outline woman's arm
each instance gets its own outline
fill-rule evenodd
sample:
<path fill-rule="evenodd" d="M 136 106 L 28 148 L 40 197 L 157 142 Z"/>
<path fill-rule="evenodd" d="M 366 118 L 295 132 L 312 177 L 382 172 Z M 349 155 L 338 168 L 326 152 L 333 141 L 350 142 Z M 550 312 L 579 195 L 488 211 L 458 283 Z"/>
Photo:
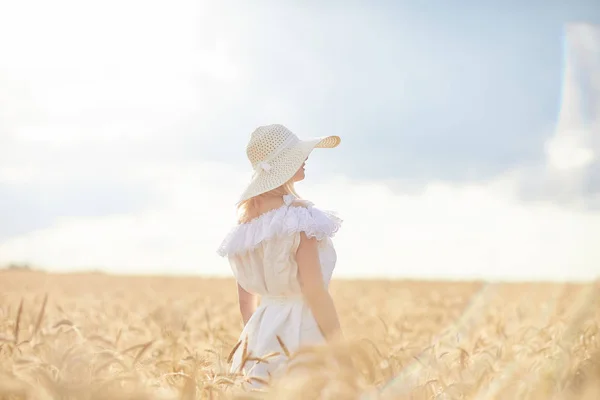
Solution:
<path fill-rule="evenodd" d="M 304 232 L 302 232 L 299 246 L 296 255 L 300 283 L 303 294 L 307 302 L 324 337 L 329 341 L 337 340 L 342 338 L 341 330 L 338 315 L 331 297 L 327 289 L 323 280 L 318 250 L 318 241 L 314 238 L 308 238 Z"/>
<path fill-rule="evenodd" d="M 257 307 L 257 296 L 254 295 L 248 292 L 240 286 L 238 282 L 238 292 L 239 308 L 242 316 L 244 327 L 252 315 L 255 311 Z"/>

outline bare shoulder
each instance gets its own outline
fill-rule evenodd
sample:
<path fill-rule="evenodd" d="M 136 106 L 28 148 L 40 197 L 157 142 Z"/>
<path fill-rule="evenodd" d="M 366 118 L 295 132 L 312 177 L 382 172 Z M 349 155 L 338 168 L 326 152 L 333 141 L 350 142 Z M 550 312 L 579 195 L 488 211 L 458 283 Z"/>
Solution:
<path fill-rule="evenodd" d="M 250 211 L 246 208 L 238 217 L 238 224 L 244 224 L 249 223 L 267 213 L 282 207 L 284 203 L 282 199 L 274 197 L 264 199 L 254 208 Z"/>
<path fill-rule="evenodd" d="M 282 199 L 278 197 L 270 197 L 265 199 L 261 202 L 261 203 L 259 207 L 259 212 L 262 214 L 281 207 L 284 203 L 283 199 Z"/>
<path fill-rule="evenodd" d="M 313 205 L 312 204 L 310 201 L 303 199 L 294 199 L 292 203 L 291 202 L 291 206 L 296 207 L 308 208 Z"/>

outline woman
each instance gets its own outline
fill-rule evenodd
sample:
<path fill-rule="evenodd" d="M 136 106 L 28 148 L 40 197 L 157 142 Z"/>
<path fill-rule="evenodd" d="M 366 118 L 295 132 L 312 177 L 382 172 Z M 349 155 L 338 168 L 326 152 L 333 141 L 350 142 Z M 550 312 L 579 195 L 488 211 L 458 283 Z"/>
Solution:
<path fill-rule="evenodd" d="M 239 306 L 244 325 L 240 338 L 241 344 L 233 354 L 231 371 L 267 380 L 285 365 L 285 351 L 293 352 L 303 346 L 330 342 L 342 338 L 338 316 L 328 288 L 336 261 L 336 253 L 331 240 L 343 222 L 333 214 L 316 209 L 311 202 L 299 199 L 293 184 L 305 178 L 304 163 L 314 148 L 333 148 L 340 144 L 340 137 L 334 136 L 303 141 L 281 124 L 257 127 L 252 134 L 246 150 L 254 171 L 253 178 L 240 198 L 238 204 L 239 222 L 226 237 L 217 252 L 222 256 L 227 256 L 237 282 Z M 268 363 L 247 360 L 266 356 L 275 352 L 282 354 L 268 359 Z"/>

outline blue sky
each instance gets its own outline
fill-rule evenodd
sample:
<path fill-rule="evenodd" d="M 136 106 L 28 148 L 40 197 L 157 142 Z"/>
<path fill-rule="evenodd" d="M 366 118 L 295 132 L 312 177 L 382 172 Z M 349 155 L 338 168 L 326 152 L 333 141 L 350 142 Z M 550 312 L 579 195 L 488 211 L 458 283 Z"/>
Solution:
<path fill-rule="evenodd" d="M 244 149 L 249 134 L 258 124 L 283 123 L 301 136 L 342 135 L 340 150 L 317 154 L 309 160 L 309 179 L 303 185 L 305 192 L 349 213 L 350 229 L 365 230 L 358 212 L 377 200 L 390 206 L 405 204 L 408 213 L 420 215 L 415 227 L 437 225 L 442 232 L 458 216 L 445 206 L 467 196 L 489 199 L 475 214 L 494 221 L 491 211 L 527 217 L 527 228 L 505 225 L 496 240 L 512 237 L 509 229 L 534 230 L 537 223 L 553 216 L 556 224 L 586 221 L 581 232 L 596 232 L 600 187 L 596 122 L 600 89 L 596 83 L 599 40 L 593 30 L 575 32 L 567 55 L 566 23 L 600 24 L 600 7 L 592 1 L 428 2 L 236 2 L 226 3 L 180 0 L 169 3 L 111 0 L 99 5 L 63 0 L 52 4 L 31 0 L 0 7 L 0 92 L 0 262 L 24 260 L 58 269 L 95 268 L 136 272 L 150 271 L 195 273 L 199 264 L 208 265 L 207 274 L 227 268 L 206 254 L 219 243 L 232 209 L 228 209 L 248 175 Z M 109 240 L 119 230 L 136 242 L 108 256 L 97 248 L 117 246 Z M 520 249 L 534 257 L 561 259 L 555 254 L 538 254 L 556 238 L 539 243 L 539 249 Z M 567 260 L 576 252 L 587 252 L 582 241 L 560 254 Z M 163 243 L 164 251 L 152 259 L 146 243 Z M 474 258 L 472 269 L 457 276 L 485 275 Z M 341 247 L 353 248 L 361 237 L 340 238 Z M 446 246 L 441 233 L 426 238 L 430 245 Z M 500 243 L 489 239 L 480 246 L 497 251 Z M 448 276 L 444 270 L 431 266 L 431 275 Z M 501 211 L 494 206 L 496 196 L 505 199 Z M 223 181 L 215 182 L 209 172 L 218 170 Z M 368 272 L 355 264 L 351 276 Z M 201 226 L 218 226 L 212 234 L 201 230 Z M 539 201 L 556 209 L 534 209 Z M 90 237 L 75 248 L 76 236 Z M 407 269 L 409 275 L 424 270 L 419 266 Z M 379 222 L 394 231 L 382 213 Z M 381 266 L 377 274 L 397 274 Z M 574 75 L 564 72 L 569 59 Z M 201 237 L 207 248 L 194 247 Z M 553 277 L 562 276 L 557 263 Z M 179 233 L 170 222 L 178 220 Z M 580 123 L 585 114 L 592 122 Z"/>
<path fill-rule="evenodd" d="M 310 132 L 326 133 L 334 130 L 343 134 L 348 151 L 332 156 L 348 173 L 365 178 L 443 179 L 456 180 L 487 178 L 514 166 L 542 162 L 542 143 L 552 134 L 560 106 L 562 70 L 564 59 L 564 23 L 573 20 L 600 21 L 600 8 L 592 2 L 529 2 L 525 5 L 513 2 L 492 5 L 490 2 L 455 2 L 433 5 L 422 2 L 379 3 L 366 9 L 355 6 L 331 6 L 326 9 L 295 7 L 293 13 L 284 7 L 266 15 L 259 13 L 249 37 L 259 39 L 245 44 L 249 63 L 253 66 L 251 90 L 259 96 L 278 98 L 284 96 L 284 106 L 290 107 L 295 126 Z M 344 156 L 365 148 L 377 161 L 367 169 Z M 270 35 L 278 37 L 277 46 L 264 46 Z M 232 162 L 239 160 L 239 154 L 227 154 Z M 227 132 L 237 139 L 239 130 L 232 129 Z M 271 21 L 285 21 L 285 28 Z M 221 159 L 222 153 L 212 153 Z"/>

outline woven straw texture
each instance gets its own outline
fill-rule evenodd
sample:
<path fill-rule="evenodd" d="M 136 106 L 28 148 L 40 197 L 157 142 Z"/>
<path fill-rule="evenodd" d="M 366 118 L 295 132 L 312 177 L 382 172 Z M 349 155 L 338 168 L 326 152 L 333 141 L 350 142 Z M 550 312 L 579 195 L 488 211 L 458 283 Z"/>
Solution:
<path fill-rule="evenodd" d="M 314 148 L 333 148 L 338 146 L 341 141 L 340 136 L 330 136 L 322 138 L 313 138 L 305 140 L 301 140 L 292 132 L 284 126 L 279 124 L 260 126 L 253 132 L 246 149 L 247 156 L 254 170 L 251 181 L 240 197 L 238 203 L 281 186 L 293 177 Z"/>

